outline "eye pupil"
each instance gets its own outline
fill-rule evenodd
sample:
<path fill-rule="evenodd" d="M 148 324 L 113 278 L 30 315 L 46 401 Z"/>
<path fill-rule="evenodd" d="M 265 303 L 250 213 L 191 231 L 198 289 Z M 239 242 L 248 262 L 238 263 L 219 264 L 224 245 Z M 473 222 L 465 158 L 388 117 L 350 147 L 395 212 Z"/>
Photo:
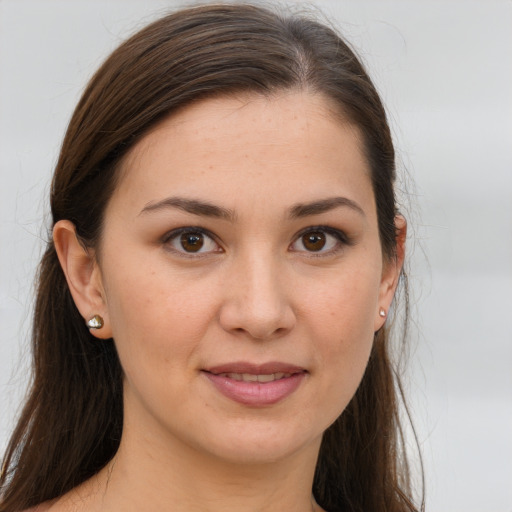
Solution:
<path fill-rule="evenodd" d="M 204 243 L 204 236 L 200 233 L 183 233 L 180 238 L 180 242 L 184 250 L 188 252 L 197 252 L 203 247 Z"/>
<path fill-rule="evenodd" d="M 326 241 L 326 235 L 321 232 L 314 232 L 303 235 L 302 240 L 305 248 L 310 251 L 318 251 L 325 247 Z"/>

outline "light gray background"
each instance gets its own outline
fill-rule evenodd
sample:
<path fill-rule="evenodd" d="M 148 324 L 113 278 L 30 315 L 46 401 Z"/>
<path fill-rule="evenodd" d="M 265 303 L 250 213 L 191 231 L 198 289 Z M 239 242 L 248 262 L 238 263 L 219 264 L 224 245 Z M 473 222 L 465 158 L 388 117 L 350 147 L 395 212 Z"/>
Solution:
<path fill-rule="evenodd" d="M 412 278 L 418 319 L 408 387 L 426 469 L 427 510 L 441 512 L 512 512 L 512 501 L 512 179 L 512 1 L 489 0 L 400 1 L 328 0 L 314 2 L 339 26 L 364 58 L 389 110 L 402 168 L 406 168 L 417 184 L 408 188 L 413 206 L 409 211 L 415 236 Z M 5 446 L 22 393 L 29 365 L 27 352 L 33 274 L 45 234 L 48 185 L 65 127 L 85 82 L 107 54 L 130 33 L 178 3 L 169 1 L 0 0 L 0 449 Z"/>

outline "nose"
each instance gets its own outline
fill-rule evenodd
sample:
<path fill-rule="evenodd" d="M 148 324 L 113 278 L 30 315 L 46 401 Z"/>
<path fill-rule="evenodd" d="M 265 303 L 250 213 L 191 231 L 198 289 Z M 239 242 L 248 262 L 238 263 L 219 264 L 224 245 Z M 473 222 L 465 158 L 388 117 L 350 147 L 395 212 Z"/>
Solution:
<path fill-rule="evenodd" d="M 291 293 L 291 283 L 286 282 L 286 278 L 276 258 L 271 254 L 266 256 L 253 254 L 245 258 L 241 258 L 231 268 L 224 290 L 224 298 L 220 311 L 220 324 L 224 330 L 240 335 L 244 335 L 257 340 L 266 340 L 278 338 L 290 332 L 296 323 L 296 316 L 290 299 Z"/>

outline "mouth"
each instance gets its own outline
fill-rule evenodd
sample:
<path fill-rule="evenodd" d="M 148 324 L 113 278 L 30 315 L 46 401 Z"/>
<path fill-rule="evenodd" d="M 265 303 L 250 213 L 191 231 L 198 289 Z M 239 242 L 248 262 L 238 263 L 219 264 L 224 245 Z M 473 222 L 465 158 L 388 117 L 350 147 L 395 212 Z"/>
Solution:
<path fill-rule="evenodd" d="M 201 371 L 213 385 L 216 390 L 229 399 L 247 406 L 258 407 L 269 406 L 280 402 L 295 392 L 299 387 L 308 373 L 304 368 L 286 363 L 274 362 L 258 365 L 242 362 L 238 362 L 215 366 Z"/>
<path fill-rule="evenodd" d="M 237 373 L 232 372 L 228 373 L 224 372 L 224 373 L 216 374 L 222 377 L 226 377 L 237 381 L 250 382 L 257 382 L 264 383 L 271 382 L 285 378 L 291 377 L 294 374 L 290 373 L 285 373 L 281 372 L 266 374 Z"/>

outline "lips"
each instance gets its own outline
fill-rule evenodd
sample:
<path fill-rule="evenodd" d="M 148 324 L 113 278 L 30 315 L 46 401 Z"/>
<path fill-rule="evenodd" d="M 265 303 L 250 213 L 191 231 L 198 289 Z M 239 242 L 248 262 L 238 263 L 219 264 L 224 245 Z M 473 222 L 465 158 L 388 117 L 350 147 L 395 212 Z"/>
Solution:
<path fill-rule="evenodd" d="M 261 364 L 255 364 L 247 362 L 232 362 L 234 363 L 229 363 L 206 368 L 205 371 L 214 374 L 228 373 L 260 375 L 266 375 L 279 373 L 292 374 L 306 371 L 304 368 L 294 365 L 282 362 L 269 362 Z"/>
<path fill-rule="evenodd" d="M 220 393 L 229 399 L 248 406 L 261 407 L 273 405 L 285 399 L 297 389 L 308 373 L 304 368 L 280 362 L 271 362 L 259 365 L 245 362 L 235 362 L 208 368 L 202 372 Z"/>
<path fill-rule="evenodd" d="M 256 374 L 258 375 L 247 373 L 225 373 L 217 374 L 220 376 L 227 377 L 238 381 L 251 382 L 261 382 L 263 383 L 281 379 L 291 377 L 292 373 L 277 372 L 279 373 L 263 374 Z"/>

